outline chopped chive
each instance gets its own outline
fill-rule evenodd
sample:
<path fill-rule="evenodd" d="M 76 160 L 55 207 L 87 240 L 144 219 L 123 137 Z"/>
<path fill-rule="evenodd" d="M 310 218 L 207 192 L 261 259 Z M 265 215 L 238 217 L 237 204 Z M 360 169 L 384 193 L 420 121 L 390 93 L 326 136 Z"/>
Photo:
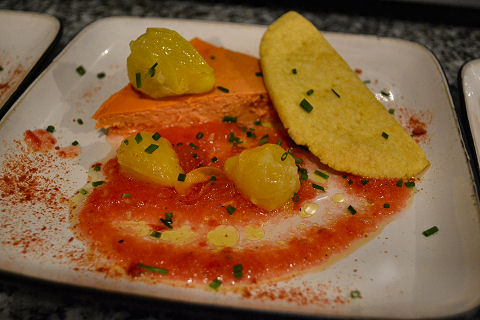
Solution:
<path fill-rule="evenodd" d="M 194 149 L 198 149 L 199 147 L 193 143 L 191 142 L 190 141 L 189 146 L 192 147 Z"/>
<path fill-rule="evenodd" d="M 215 156 L 211 158 L 211 161 L 214 163 L 216 163 L 218 160 L 219 159 Z"/>
<path fill-rule="evenodd" d="M 407 181 L 409 182 L 405 182 L 405 186 L 408 188 L 416 187 L 415 186 L 415 182 L 411 181 Z"/>
<path fill-rule="evenodd" d="M 388 139 L 389 135 L 387 133 L 383 132 L 381 133 L 383 134 L 381 134 L 383 138 Z"/>
<path fill-rule="evenodd" d="M 282 145 L 282 141 L 280 140 L 278 140 L 276 144 L 280 146 Z"/>
<path fill-rule="evenodd" d="M 217 86 L 217 90 L 218 89 L 223 92 L 228 93 L 229 93 L 229 89 L 226 88 L 221 86 Z"/>
<path fill-rule="evenodd" d="M 156 238 L 160 238 L 161 236 L 161 232 L 156 231 L 152 231 L 150 235 L 151 237 Z"/>
<path fill-rule="evenodd" d="M 85 195 L 89 192 L 88 191 L 82 188 L 82 189 L 79 190 L 80 194 Z"/>
<path fill-rule="evenodd" d="M 300 168 L 299 166 L 298 170 L 301 175 L 300 176 L 300 180 L 303 180 L 308 181 L 308 171 L 304 168 Z"/>
<path fill-rule="evenodd" d="M 362 82 L 365 84 L 370 84 L 371 82 L 371 80 L 367 80 L 369 79 L 365 80 Z"/>
<path fill-rule="evenodd" d="M 296 192 L 295 192 L 292 198 L 292 199 L 294 202 L 298 202 L 299 200 L 299 194 Z"/>
<path fill-rule="evenodd" d="M 329 177 L 329 175 L 321 171 L 317 170 L 315 170 L 314 173 L 315 174 L 325 179 L 328 179 Z"/>
<path fill-rule="evenodd" d="M 309 113 L 313 110 L 313 106 L 305 99 L 302 99 L 301 103 L 300 101 L 300 106 L 308 113 Z"/>
<path fill-rule="evenodd" d="M 401 187 L 403 184 L 403 180 L 399 180 L 396 182 L 396 186 L 398 187 Z"/>
<path fill-rule="evenodd" d="M 269 142 L 268 139 L 261 139 L 263 140 L 259 140 L 258 145 L 261 146 L 268 143 Z"/>
<path fill-rule="evenodd" d="M 155 144 L 150 144 L 145 150 L 146 153 L 151 154 L 157 149 L 159 148 L 159 146 Z"/>
<path fill-rule="evenodd" d="M 388 108 L 388 112 L 391 114 L 394 114 L 395 113 L 395 109 L 391 108 L 389 110 Z"/>
<path fill-rule="evenodd" d="M 160 218 L 160 220 L 167 228 L 172 229 L 173 227 L 171 226 L 172 222 L 172 221 L 173 220 L 169 219 Z"/>
<path fill-rule="evenodd" d="M 350 186 L 353 185 L 354 182 L 353 181 L 349 179 L 348 181 L 347 181 Z"/>
<path fill-rule="evenodd" d="M 166 219 L 171 221 L 171 220 L 173 217 L 173 213 L 169 212 L 167 212 L 166 214 L 165 212 L 165 217 Z"/>
<path fill-rule="evenodd" d="M 182 173 L 180 173 L 177 178 L 178 181 L 185 181 L 186 178 L 186 174 Z"/>
<path fill-rule="evenodd" d="M 382 95 L 387 97 L 390 96 L 390 92 L 384 91 L 386 90 L 381 90 L 381 93 Z"/>
<path fill-rule="evenodd" d="M 230 132 L 228 139 L 228 141 L 232 143 L 235 147 L 236 146 L 239 144 L 243 143 L 243 142 L 239 137 L 235 137 L 233 132 Z"/>
<path fill-rule="evenodd" d="M 79 125 L 83 125 L 83 120 L 79 118 L 78 120 L 77 118 L 77 122 Z"/>
<path fill-rule="evenodd" d="M 157 132 L 156 132 L 152 135 L 152 139 L 156 141 L 157 141 L 161 138 L 161 134 L 160 134 Z"/>
<path fill-rule="evenodd" d="M 230 205 L 228 205 L 226 209 L 229 214 L 231 215 L 235 212 L 236 208 Z"/>
<path fill-rule="evenodd" d="M 123 141 L 125 145 L 128 145 L 129 141 L 126 139 Z"/>
<path fill-rule="evenodd" d="M 122 198 L 127 198 L 131 196 L 131 194 L 129 193 L 122 193 Z"/>
<path fill-rule="evenodd" d="M 202 132 L 198 132 L 196 135 L 196 139 L 200 139 L 204 137 L 204 133 Z"/>
<path fill-rule="evenodd" d="M 317 189 L 325 192 L 325 191 L 324 187 L 314 183 L 312 183 L 312 187 L 315 189 Z"/>
<path fill-rule="evenodd" d="M 233 267 L 233 274 L 235 278 L 242 278 L 243 268 L 242 264 L 238 264 L 234 266 Z"/>
<path fill-rule="evenodd" d="M 215 59 L 215 56 L 211 55 L 213 56 L 210 56 L 210 59 L 213 60 Z"/>
<path fill-rule="evenodd" d="M 263 96 L 265 95 L 261 94 L 259 95 L 260 99 L 263 99 L 265 97 Z"/>
<path fill-rule="evenodd" d="M 47 132 L 52 133 L 55 131 L 55 127 L 51 125 L 49 125 L 46 129 Z"/>
<path fill-rule="evenodd" d="M 222 282 L 220 280 L 216 279 L 214 279 L 209 285 L 209 287 L 215 290 L 216 290 L 221 286 Z"/>
<path fill-rule="evenodd" d="M 436 226 L 434 226 L 428 229 L 423 231 L 422 234 L 426 237 L 428 237 L 438 232 L 439 230 L 440 229 Z"/>
<path fill-rule="evenodd" d="M 222 120 L 224 122 L 228 122 L 233 123 L 237 122 L 237 117 L 231 116 L 224 116 Z"/>
<path fill-rule="evenodd" d="M 384 208 L 390 208 L 390 204 L 386 203 L 384 204 Z"/>
<path fill-rule="evenodd" d="M 292 71 L 292 74 L 297 74 L 297 72 L 296 68 L 294 68 L 290 71 Z"/>
<path fill-rule="evenodd" d="M 281 157 L 281 161 L 285 161 L 288 156 L 289 152 L 287 151 L 283 153 Z"/>
<path fill-rule="evenodd" d="M 259 77 L 263 77 L 263 73 L 261 72 L 256 72 L 255 75 Z"/>
<path fill-rule="evenodd" d="M 4 70 L 3 66 L 0 66 L 0 72 Z"/>
<path fill-rule="evenodd" d="M 134 139 L 135 139 L 136 143 L 139 144 L 143 139 L 142 135 L 139 133 L 137 133 Z"/>
<path fill-rule="evenodd" d="M 361 183 L 362 185 L 366 185 L 369 181 L 366 179 L 361 179 Z"/>
<path fill-rule="evenodd" d="M 142 86 L 141 78 L 141 74 L 140 73 L 136 73 L 136 86 L 137 88 L 141 88 Z"/>
<path fill-rule="evenodd" d="M 198 155 L 195 153 L 193 154 L 192 155 L 193 158 L 197 158 Z"/>
<path fill-rule="evenodd" d="M 79 65 L 76 69 L 76 72 L 81 76 L 83 76 L 86 72 L 85 68 L 84 67 L 80 65 L 80 67 Z"/>
<path fill-rule="evenodd" d="M 350 292 L 350 297 L 353 299 L 361 298 L 362 297 L 360 292 L 359 290 L 355 290 Z"/>
<path fill-rule="evenodd" d="M 155 68 L 158 64 L 156 61 L 153 66 L 152 64 L 152 66 L 148 71 L 148 76 L 149 74 L 151 78 L 152 77 L 155 75 Z"/>
<path fill-rule="evenodd" d="M 103 184 L 104 184 L 105 181 L 94 181 L 93 183 L 92 181 L 92 186 L 95 187 L 99 186 Z"/>
<path fill-rule="evenodd" d="M 349 205 L 348 210 L 353 215 L 355 215 L 357 212 L 353 206 Z"/>
<path fill-rule="evenodd" d="M 100 79 L 104 78 L 106 74 L 103 72 L 101 72 L 97 74 L 97 78 Z"/>
<path fill-rule="evenodd" d="M 339 98 L 340 98 L 340 96 L 332 87 L 331 91 Z"/>
<path fill-rule="evenodd" d="M 254 121 L 253 124 L 257 126 L 261 125 L 261 123 L 262 125 L 261 120 L 258 119 Z"/>
<path fill-rule="evenodd" d="M 93 170 L 97 172 L 101 170 L 101 167 L 99 165 L 95 165 L 93 169 Z"/>
<path fill-rule="evenodd" d="M 309 89 L 306 93 L 308 97 L 309 96 L 311 95 L 315 92 L 314 91 L 313 89 Z"/>
<path fill-rule="evenodd" d="M 74 146 L 76 146 L 80 143 L 76 140 L 72 142 L 73 147 Z"/>
<path fill-rule="evenodd" d="M 216 179 L 217 181 L 216 176 L 212 176 L 209 181 L 216 181 Z"/>
<path fill-rule="evenodd" d="M 162 274 L 168 274 L 168 270 L 163 268 L 155 267 L 150 266 L 139 263 L 138 262 L 137 266 L 143 268 L 148 272 L 152 272 Z"/>

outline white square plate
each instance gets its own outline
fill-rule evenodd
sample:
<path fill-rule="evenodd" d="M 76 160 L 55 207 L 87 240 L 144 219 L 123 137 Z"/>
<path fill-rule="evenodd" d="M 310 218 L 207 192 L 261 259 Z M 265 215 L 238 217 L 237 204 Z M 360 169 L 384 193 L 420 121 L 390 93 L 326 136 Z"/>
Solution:
<path fill-rule="evenodd" d="M 480 304 L 480 234 L 479 211 L 446 80 L 437 61 L 429 51 L 414 43 L 394 39 L 357 35 L 326 33 L 326 37 L 353 68 L 362 70 L 361 78 L 371 80 L 371 89 L 377 93 L 386 87 L 391 93 L 388 98 L 376 94 L 387 108 L 404 108 L 412 113 L 425 115 L 430 119 L 427 124 L 428 140 L 421 144 L 432 164 L 422 178 L 411 206 L 371 241 L 325 270 L 306 274 L 278 284 L 261 288 L 266 293 L 277 294 L 279 288 L 294 288 L 301 299 L 293 299 L 249 297 L 234 293 L 217 293 L 206 290 L 155 285 L 110 278 L 82 267 L 80 262 L 84 246 L 74 238 L 70 228 L 68 204 L 62 202 L 61 196 L 70 197 L 86 182 L 88 166 L 108 155 L 111 151 L 102 134 L 94 129 L 96 123 L 90 118 L 101 103 L 127 83 L 126 58 L 129 53 L 129 41 L 136 38 L 148 27 L 167 27 L 175 30 L 188 39 L 197 36 L 211 43 L 256 56 L 265 27 L 248 25 L 180 20 L 115 17 L 97 21 L 81 32 L 42 74 L 17 102 L 0 124 L 0 157 L 1 163 L 19 148 L 13 140 L 22 140 L 25 130 L 55 125 L 55 133 L 60 145 L 68 145 L 77 139 L 82 147 L 82 154 L 74 160 L 46 160 L 37 155 L 26 160 L 40 163 L 52 179 L 38 182 L 35 187 L 56 191 L 48 201 L 34 193 L 22 203 L 13 203 L 6 197 L 0 197 L 0 239 L 2 246 L 0 269 L 22 275 L 75 285 L 178 301 L 210 305 L 297 314 L 402 318 L 433 318 L 466 312 Z M 438 226 L 439 232 L 429 238 L 422 236 L 422 231 L 434 225 Z M 350 291 L 361 290 L 362 299 L 349 299 Z M 81 64 L 88 72 L 82 78 L 74 70 Z M 95 76 L 104 71 L 107 76 L 101 80 Z M 83 126 L 73 120 L 83 118 Z"/>
<path fill-rule="evenodd" d="M 32 13 L 13 11 L 4 11 L 0 10 L 0 65 L 3 69 L 0 73 L 0 108 L 5 104 L 46 51 L 51 45 L 59 33 L 60 29 L 60 23 L 56 18 L 45 14 Z"/>
<path fill-rule="evenodd" d="M 460 75 L 466 109 L 475 149 L 477 156 L 480 154 L 480 59 L 476 59 L 468 62 L 462 67 Z"/>

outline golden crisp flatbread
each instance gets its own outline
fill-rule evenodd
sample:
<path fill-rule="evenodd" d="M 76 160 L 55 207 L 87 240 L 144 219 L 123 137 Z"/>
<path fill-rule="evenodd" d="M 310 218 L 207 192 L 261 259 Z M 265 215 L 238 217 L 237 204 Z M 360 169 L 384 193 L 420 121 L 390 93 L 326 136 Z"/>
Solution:
<path fill-rule="evenodd" d="M 337 170 L 368 177 L 387 178 L 405 178 L 415 176 L 429 166 L 429 162 L 421 148 L 376 98 L 342 58 L 311 23 L 296 12 L 288 12 L 269 26 L 262 39 L 260 47 L 261 65 L 265 83 L 270 96 L 283 124 L 296 144 L 305 145 L 324 163 Z"/>

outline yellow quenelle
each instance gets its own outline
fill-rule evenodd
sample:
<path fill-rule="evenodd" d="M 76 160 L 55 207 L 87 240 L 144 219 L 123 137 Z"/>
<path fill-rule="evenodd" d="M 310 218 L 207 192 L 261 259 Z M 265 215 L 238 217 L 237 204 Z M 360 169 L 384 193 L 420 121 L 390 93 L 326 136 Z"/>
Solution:
<path fill-rule="evenodd" d="M 124 139 L 117 151 L 117 156 L 118 162 L 124 172 L 133 175 L 142 179 L 158 183 L 165 186 L 175 186 L 179 176 L 183 171 L 179 163 L 178 157 L 168 140 L 162 137 L 158 133 L 146 132 L 141 132 Z"/>
<path fill-rule="evenodd" d="M 215 78 L 213 70 L 191 44 L 176 32 L 172 30 L 164 28 L 147 28 L 146 32 L 135 40 L 130 42 L 131 53 L 127 59 L 128 76 L 131 84 L 138 90 L 155 99 L 162 97 L 206 92 L 212 89 L 215 84 Z"/>
<path fill-rule="evenodd" d="M 291 199 L 295 192 L 299 191 L 300 185 L 298 171 L 293 157 L 289 156 L 284 149 L 275 144 L 267 144 L 255 148 L 246 150 L 238 155 L 227 159 L 224 169 L 228 177 L 233 181 L 244 196 L 255 204 L 263 208 L 270 210 L 277 208 L 281 206 Z"/>

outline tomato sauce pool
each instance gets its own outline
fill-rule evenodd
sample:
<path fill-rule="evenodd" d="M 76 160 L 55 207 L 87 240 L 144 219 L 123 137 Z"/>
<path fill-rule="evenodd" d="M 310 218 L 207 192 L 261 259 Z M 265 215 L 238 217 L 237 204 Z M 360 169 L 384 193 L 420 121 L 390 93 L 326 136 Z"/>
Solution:
<path fill-rule="evenodd" d="M 298 216 L 302 206 L 311 202 L 325 191 L 312 187 L 312 181 L 303 181 L 297 196 L 282 207 L 271 211 L 257 207 L 239 193 L 232 182 L 225 177 L 195 185 L 186 195 L 179 195 L 175 189 L 136 179 L 123 173 L 117 161 L 114 157 L 100 167 L 105 179 L 84 196 L 83 202 L 78 210 L 74 212 L 76 224 L 73 229 L 87 244 L 97 258 L 99 270 L 119 270 L 133 278 L 147 278 L 151 281 L 162 281 L 181 284 L 207 284 L 216 279 L 225 284 L 250 284 L 298 273 L 319 266 L 335 255 L 345 251 L 356 241 L 375 231 L 390 218 L 405 208 L 412 192 L 404 184 L 394 180 L 369 179 L 367 184 L 363 178 L 330 171 L 331 179 L 335 176 L 343 183 L 343 193 L 364 200 L 370 204 L 361 208 L 350 208 L 326 225 L 314 223 L 294 234 L 286 236 L 281 240 L 268 240 L 268 235 L 251 241 L 246 240 L 243 233 L 237 245 L 214 246 L 207 238 L 207 234 L 219 226 L 229 226 L 241 231 L 249 227 L 261 227 L 273 221 L 280 228 L 294 216 Z M 300 166 L 312 167 L 311 155 L 301 147 L 293 146 L 284 131 L 260 126 L 243 127 L 237 123 L 214 122 L 185 128 L 168 128 L 158 132 L 171 142 L 180 159 L 180 163 L 185 172 L 204 166 L 222 168 L 227 158 L 239 153 L 246 148 L 257 147 L 260 141 L 279 144 L 286 149 L 291 148 L 293 155 L 302 161 Z M 188 233 L 177 233 L 173 241 L 165 241 L 162 235 L 181 229 L 188 225 Z M 226 210 L 230 206 L 236 208 L 233 213 Z M 226 232 L 225 237 L 233 236 Z"/>

